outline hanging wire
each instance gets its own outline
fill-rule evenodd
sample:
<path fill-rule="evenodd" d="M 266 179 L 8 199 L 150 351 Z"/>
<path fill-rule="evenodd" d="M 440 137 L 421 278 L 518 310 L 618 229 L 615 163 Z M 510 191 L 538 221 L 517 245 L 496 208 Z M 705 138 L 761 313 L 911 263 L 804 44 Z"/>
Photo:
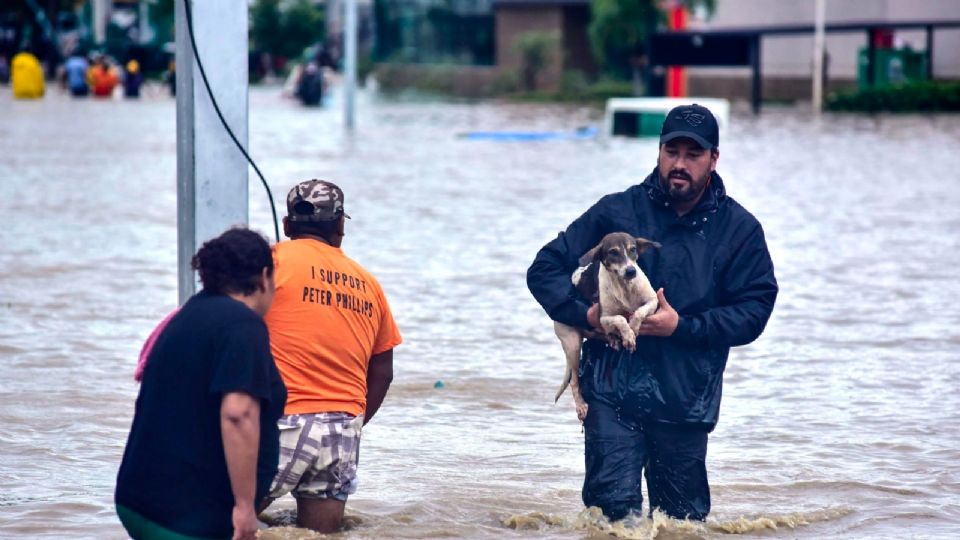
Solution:
<path fill-rule="evenodd" d="M 263 175 L 248 153 L 235 135 L 225 119 L 213 94 L 197 49 L 192 22 L 192 10 L 190 0 L 183 0 L 186 18 L 188 32 L 194 57 L 200 72 L 204 85 L 218 117 L 229 136 L 258 176 L 267 193 L 270 204 L 272 214 L 276 240 L 279 244 L 280 238 L 277 215 L 272 193 Z"/>

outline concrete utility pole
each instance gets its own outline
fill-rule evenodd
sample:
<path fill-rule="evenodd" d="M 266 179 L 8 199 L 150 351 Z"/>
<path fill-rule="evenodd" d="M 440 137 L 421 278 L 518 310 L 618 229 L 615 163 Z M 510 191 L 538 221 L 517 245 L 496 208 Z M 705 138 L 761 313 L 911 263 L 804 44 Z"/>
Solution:
<path fill-rule="evenodd" d="M 353 132 L 355 124 L 354 119 L 355 95 L 357 76 L 357 0 L 346 0 L 344 6 L 345 11 L 344 24 L 344 47 L 345 55 L 343 87 L 344 95 L 344 124 L 347 130 Z"/>
<path fill-rule="evenodd" d="M 138 43 L 143 44 L 148 43 L 153 37 L 150 29 L 149 20 L 149 11 L 147 3 L 143 1 L 139 2 L 138 21 Z"/>
<path fill-rule="evenodd" d="M 176 0 L 176 39 L 178 264 L 179 301 L 182 305 L 195 291 L 197 282 L 190 267 L 191 258 L 202 243 L 217 236 L 230 227 L 248 222 L 248 170 L 246 160 L 230 138 L 217 116 L 194 59 L 187 23 L 185 0 Z M 248 135 L 248 76 L 247 43 L 248 21 L 247 3 L 234 0 L 191 0 L 192 20 L 198 53 L 221 112 L 241 144 L 246 148 Z"/>
<path fill-rule="evenodd" d="M 816 0 L 815 11 L 815 26 L 813 56 L 813 70 L 812 79 L 813 83 L 812 94 L 812 103 L 814 112 L 819 115 L 822 111 L 823 99 L 823 65 L 825 45 L 825 22 L 826 0 Z"/>
<path fill-rule="evenodd" d="M 110 8 L 109 0 L 93 0 L 92 4 L 93 12 L 93 20 L 94 40 L 96 45 L 100 45 L 104 43 L 106 39 L 107 18 L 109 14 Z"/>

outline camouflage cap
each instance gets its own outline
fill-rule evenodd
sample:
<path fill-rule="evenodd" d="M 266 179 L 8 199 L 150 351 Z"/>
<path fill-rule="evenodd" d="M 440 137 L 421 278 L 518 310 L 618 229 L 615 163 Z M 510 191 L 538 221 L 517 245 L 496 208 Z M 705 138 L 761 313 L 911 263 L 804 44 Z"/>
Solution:
<path fill-rule="evenodd" d="M 328 181 L 313 179 L 298 184 L 288 193 L 287 202 L 288 220 L 295 222 L 315 222 L 332 221 L 338 219 L 342 216 L 350 218 L 344 211 L 343 205 L 344 199 L 343 191 L 336 185 Z"/>

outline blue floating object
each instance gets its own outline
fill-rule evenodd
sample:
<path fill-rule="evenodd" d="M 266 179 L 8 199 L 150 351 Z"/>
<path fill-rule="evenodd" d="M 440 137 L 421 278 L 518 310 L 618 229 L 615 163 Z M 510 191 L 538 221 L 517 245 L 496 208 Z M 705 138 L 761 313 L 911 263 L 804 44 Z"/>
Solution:
<path fill-rule="evenodd" d="M 433 387 L 436 389 L 444 388 L 445 385 L 444 384 L 442 380 L 438 380 L 434 383 Z"/>
<path fill-rule="evenodd" d="M 478 131 L 462 133 L 458 135 L 462 139 L 473 140 L 514 141 L 526 142 L 533 141 L 560 140 L 579 140 L 595 138 L 598 133 L 598 128 L 591 126 L 580 128 L 571 132 L 547 131 Z"/>

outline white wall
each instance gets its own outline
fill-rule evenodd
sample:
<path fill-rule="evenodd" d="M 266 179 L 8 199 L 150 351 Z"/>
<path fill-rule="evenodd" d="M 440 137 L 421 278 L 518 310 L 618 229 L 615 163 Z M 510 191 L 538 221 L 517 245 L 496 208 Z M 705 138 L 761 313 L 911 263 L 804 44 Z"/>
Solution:
<path fill-rule="evenodd" d="M 960 0 L 827 0 L 827 23 L 850 22 L 887 22 L 945 20 L 960 20 Z M 691 20 L 690 28 L 715 29 L 752 27 L 773 25 L 813 24 L 815 0 L 718 0 L 715 15 L 707 21 Z M 809 76 L 811 72 L 813 36 L 767 37 L 762 39 L 762 68 L 764 76 Z M 826 45 L 830 58 L 830 77 L 856 79 L 857 50 L 867 44 L 866 32 L 846 34 L 828 33 Z M 934 53 L 934 75 L 938 78 L 960 79 L 960 28 L 935 30 Z M 910 43 L 916 50 L 925 48 L 925 33 L 921 31 L 898 31 L 896 37 Z M 747 74 L 744 69 L 708 69 L 690 69 L 691 74 Z"/>

